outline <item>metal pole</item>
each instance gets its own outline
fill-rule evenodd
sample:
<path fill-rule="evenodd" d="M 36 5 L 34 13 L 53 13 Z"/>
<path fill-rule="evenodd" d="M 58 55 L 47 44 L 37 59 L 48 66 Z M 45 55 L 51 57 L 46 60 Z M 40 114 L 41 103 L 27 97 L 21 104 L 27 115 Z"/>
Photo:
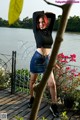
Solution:
<path fill-rule="evenodd" d="M 16 76 L 16 51 L 12 51 L 12 68 L 11 81 L 11 94 L 14 94 L 15 92 L 15 88 Z"/>

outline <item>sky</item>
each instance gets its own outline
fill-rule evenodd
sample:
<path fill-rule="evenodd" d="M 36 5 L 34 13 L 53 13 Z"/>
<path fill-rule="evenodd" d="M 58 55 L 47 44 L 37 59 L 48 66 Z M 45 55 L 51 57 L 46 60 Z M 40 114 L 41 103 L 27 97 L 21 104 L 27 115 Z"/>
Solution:
<path fill-rule="evenodd" d="M 56 14 L 56 18 L 57 16 L 62 14 L 62 9 L 51 5 L 48 5 L 48 4 L 43 1 L 45 0 L 24 0 L 23 7 L 22 11 L 20 15 L 20 19 L 22 20 L 26 17 L 32 18 L 32 15 L 34 11 L 38 11 L 43 10 L 46 12 L 52 12 Z M 6 20 L 8 20 L 8 12 L 10 0 L 0 0 L 0 17 Z M 79 3 L 73 3 L 73 4 L 70 11 L 69 16 L 75 16 L 73 15 L 80 16 L 80 0 L 74 0 L 78 2 Z M 56 3 L 56 1 L 64 1 L 62 0 L 46 0 L 52 3 Z M 61 3 L 58 4 L 61 5 Z"/>

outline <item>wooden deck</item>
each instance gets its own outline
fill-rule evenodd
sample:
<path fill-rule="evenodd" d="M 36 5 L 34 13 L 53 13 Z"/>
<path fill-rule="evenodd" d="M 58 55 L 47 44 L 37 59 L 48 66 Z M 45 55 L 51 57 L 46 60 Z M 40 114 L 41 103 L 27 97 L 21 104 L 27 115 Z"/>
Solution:
<path fill-rule="evenodd" d="M 9 90 L 0 90 L 0 113 L 7 113 L 8 120 L 14 120 L 15 118 L 15 116 L 19 116 L 24 118 L 24 120 L 29 120 L 29 116 L 30 116 L 31 109 L 28 108 L 29 95 L 28 97 L 26 94 L 18 92 L 19 93 L 11 94 Z M 38 120 L 44 116 L 47 120 L 53 120 L 53 117 L 49 109 L 49 105 L 50 107 L 49 103 L 48 103 L 44 101 L 42 101 L 39 111 L 38 116 Z M 75 116 L 74 116 L 69 120 L 80 120 L 80 116 L 75 114 Z M 59 106 L 59 112 L 62 112 L 63 110 L 63 108 L 60 104 Z M 69 116 L 73 114 L 74 113 L 70 113 L 69 111 Z M 59 118 L 55 120 L 60 120 Z"/>

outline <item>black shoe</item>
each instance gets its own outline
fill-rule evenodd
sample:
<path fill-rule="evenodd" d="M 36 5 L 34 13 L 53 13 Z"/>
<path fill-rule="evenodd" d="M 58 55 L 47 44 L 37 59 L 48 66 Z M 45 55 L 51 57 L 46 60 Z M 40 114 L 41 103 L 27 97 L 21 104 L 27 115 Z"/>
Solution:
<path fill-rule="evenodd" d="M 50 107 L 50 111 L 51 111 L 54 117 L 59 117 L 59 113 L 57 109 L 58 109 L 56 104 L 52 104 Z"/>
<path fill-rule="evenodd" d="M 33 103 L 34 101 L 34 97 L 31 97 L 29 103 L 28 104 L 28 108 L 32 108 Z"/>

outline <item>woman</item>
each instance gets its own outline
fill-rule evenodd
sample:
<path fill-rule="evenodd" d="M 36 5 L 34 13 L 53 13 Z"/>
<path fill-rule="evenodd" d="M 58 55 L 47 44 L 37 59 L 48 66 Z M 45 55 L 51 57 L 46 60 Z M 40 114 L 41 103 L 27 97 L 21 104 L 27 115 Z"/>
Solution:
<path fill-rule="evenodd" d="M 31 96 L 29 104 L 29 108 L 31 108 L 34 100 L 33 87 L 37 78 L 38 74 L 40 73 L 44 73 L 48 64 L 49 60 L 49 55 L 51 51 L 51 47 L 53 43 L 52 34 L 51 36 L 52 32 L 55 19 L 55 14 L 51 13 L 44 13 L 44 11 L 36 11 L 38 12 L 34 12 L 33 15 L 33 30 L 36 43 L 36 49 L 37 47 L 36 51 L 33 56 L 30 63 L 30 71 L 31 75 L 30 80 L 30 92 Z M 50 92 L 52 100 L 52 104 L 50 108 L 50 109 L 55 117 L 56 116 L 58 115 L 57 107 L 56 102 L 57 104 L 57 97 L 56 84 L 54 78 L 53 72 L 52 71 L 49 77 L 48 82 L 49 83 L 47 83 L 50 90 Z"/>

